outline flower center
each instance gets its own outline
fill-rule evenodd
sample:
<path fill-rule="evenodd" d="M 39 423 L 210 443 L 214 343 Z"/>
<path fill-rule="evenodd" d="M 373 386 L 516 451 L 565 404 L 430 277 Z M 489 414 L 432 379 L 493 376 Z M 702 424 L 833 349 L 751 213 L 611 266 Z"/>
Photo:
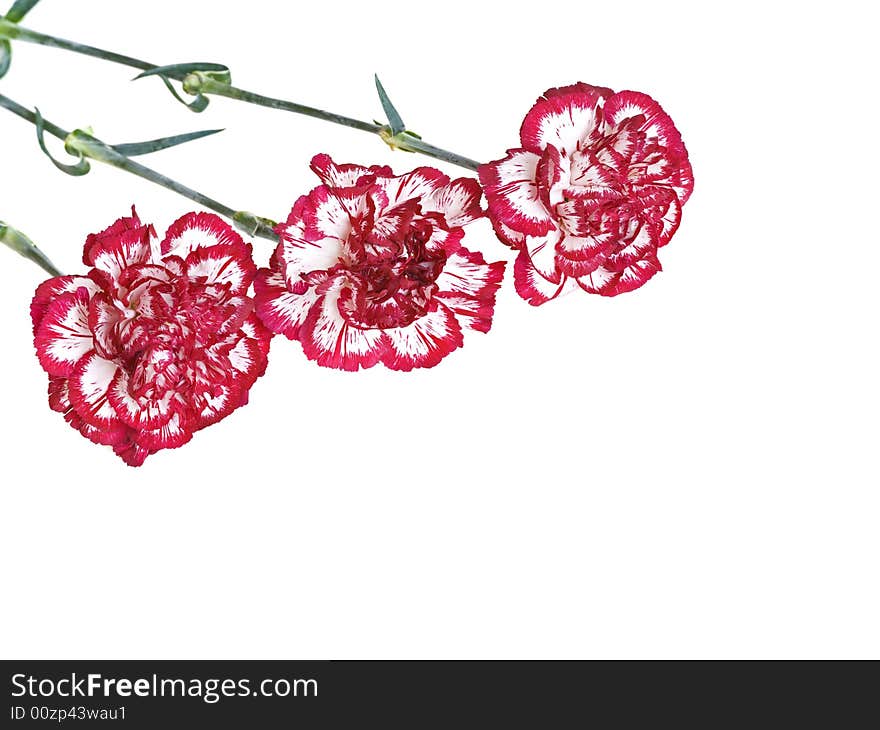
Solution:
<path fill-rule="evenodd" d="M 348 267 L 351 277 L 353 293 L 351 304 L 344 313 L 351 324 L 366 329 L 398 327 L 407 326 L 427 312 L 435 286 L 446 262 L 446 254 L 443 250 L 432 251 L 427 247 L 434 231 L 430 220 L 420 218 L 406 223 L 390 240 L 368 244 L 362 260 Z"/>
<path fill-rule="evenodd" d="M 171 304 L 172 311 L 167 319 L 159 320 L 148 317 L 135 319 L 135 325 L 140 327 L 134 342 L 135 349 L 128 360 L 130 373 L 129 388 L 133 396 L 157 401 L 172 398 L 191 400 L 197 395 L 198 382 L 211 380 L 213 375 L 206 370 L 223 369 L 217 358 L 211 356 L 211 348 L 216 334 L 234 313 L 230 311 L 226 293 L 188 283 L 176 288 Z"/>

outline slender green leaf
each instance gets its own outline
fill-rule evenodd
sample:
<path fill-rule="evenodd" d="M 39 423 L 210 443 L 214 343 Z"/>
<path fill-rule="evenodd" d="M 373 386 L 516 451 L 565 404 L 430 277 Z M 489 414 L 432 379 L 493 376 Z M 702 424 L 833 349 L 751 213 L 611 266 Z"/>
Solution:
<path fill-rule="evenodd" d="M 0 42 L 0 79 L 7 74 L 11 61 L 11 53 L 12 55 L 11 45 L 7 39 L 2 39 Z"/>
<path fill-rule="evenodd" d="M 165 149 L 221 132 L 223 129 L 214 129 L 194 132 L 168 137 L 137 143 L 111 145 L 120 154 L 130 157 L 147 154 Z"/>
<path fill-rule="evenodd" d="M 40 0 L 16 0 L 5 16 L 9 21 L 17 23 L 23 19 L 27 14 Z"/>
<path fill-rule="evenodd" d="M 377 75 L 374 76 L 377 90 L 383 108 L 387 117 L 393 136 L 405 131 L 405 124 L 394 106 L 390 100 L 382 84 Z"/>
<path fill-rule="evenodd" d="M 35 124 L 39 146 L 44 153 L 60 171 L 73 176 L 79 176 L 87 174 L 90 169 L 90 165 L 80 152 L 78 162 L 74 164 L 65 164 L 58 161 L 52 156 L 45 145 L 43 120 L 39 109 L 35 109 Z"/>

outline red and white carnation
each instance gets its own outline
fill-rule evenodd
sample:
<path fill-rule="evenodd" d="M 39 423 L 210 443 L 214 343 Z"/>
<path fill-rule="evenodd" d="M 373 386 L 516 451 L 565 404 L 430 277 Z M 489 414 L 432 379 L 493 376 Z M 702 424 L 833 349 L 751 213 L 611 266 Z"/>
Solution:
<path fill-rule="evenodd" d="M 451 179 L 436 169 L 423 167 L 397 177 L 385 166 L 336 165 L 328 155 L 317 155 L 310 166 L 323 183 L 297 200 L 286 222 L 275 227 L 281 239 L 268 268 L 259 270 L 255 284 L 256 311 L 268 328 L 300 342 L 307 357 L 323 366 L 352 371 L 382 363 L 389 368 L 402 371 L 432 366 L 461 345 L 464 328 L 485 332 L 490 329 L 496 292 L 503 276 L 504 262 L 487 264 L 481 255 L 462 247 L 463 227 L 482 215 L 479 183 L 469 179 Z"/>
<path fill-rule="evenodd" d="M 513 269 L 517 292 L 533 305 L 543 304 L 575 284 L 587 292 L 612 296 L 638 288 L 661 269 L 657 250 L 668 242 L 680 224 L 681 208 L 693 190 L 693 176 L 685 146 L 671 119 L 652 98 L 640 92 L 612 90 L 580 83 L 547 91 L 529 111 L 520 130 L 522 148 L 510 149 L 504 159 L 482 165 L 479 174 L 487 197 L 489 214 L 499 239 L 519 252 Z"/>
<path fill-rule="evenodd" d="M 91 441 L 109 446 L 129 465 L 137 466 L 160 449 L 179 447 L 190 440 L 194 432 L 220 420 L 247 401 L 249 388 L 265 370 L 271 335 L 255 316 L 253 302 L 247 293 L 256 272 L 249 245 L 215 214 L 189 213 L 173 224 L 160 244 L 152 226 L 142 224 L 132 208 L 132 216 L 119 219 L 105 231 L 87 237 L 82 261 L 91 268 L 87 275 L 54 277 L 39 286 L 31 306 L 38 360 L 49 375 L 49 404 Z"/>

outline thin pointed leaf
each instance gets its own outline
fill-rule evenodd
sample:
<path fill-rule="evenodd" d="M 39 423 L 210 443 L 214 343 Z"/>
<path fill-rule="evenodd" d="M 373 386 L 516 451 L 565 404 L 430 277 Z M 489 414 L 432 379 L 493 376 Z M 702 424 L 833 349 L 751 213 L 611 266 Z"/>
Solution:
<path fill-rule="evenodd" d="M 390 100 L 382 84 L 377 75 L 375 75 L 375 83 L 380 100 L 386 115 L 393 135 L 396 135 L 405 131 L 405 124 L 394 106 Z"/>
<path fill-rule="evenodd" d="M 39 146 L 44 153 L 60 171 L 73 176 L 79 176 L 87 174 L 90 170 L 90 164 L 80 153 L 78 162 L 74 164 L 65 164 L 58 161 L 52 156 L 45 145 L 43 120 L 39 110 L 35 108 L 35 124 Z"/>
<path fill-rule="evenodd" d="M 2 39 L 0 42 L 0 79 L 7 74 L 11 61 L 11 45 L 7 39 Z"/>
<path fill-rule="evenodd" d="M 221 132 L 223 129 L 214 129 L 194 132 L 168 137 L 137 143 L 120 144 L 111 146 L 119 153 L 127 157 L 132 157 L 147 154 L 165 149 Z"/>
<path fill-rule="evenodd" d="M 5 245 L 22 256 L 36 263 L 52 276 L 60 276 L 61 272 L 41 250 L 26 236 L 16 229 L 0 221 L 0 241 Z"/>
<path fill-rule="evenodd" d="M 40 0 L 16 0 L 10 9 L 5 15 L 6 19 L 12 22 L 17 23 L 23 19 L 27 14 Z"/>
<path fill-rule="evenodd" d="M 190 62 L 156 67 L 142 72 L 133 79 L 136 80 L 154 75 L 164 76 L 174 78 L 180 78 L 190 73 L 199 71 L 208 72 L 228 73 L 230 69 L 226 66 L 221 64 L 205 62 Z"/>
<path fill-rule="evenodd" d="M 201 94 L 196 95 L 192 102 L 188 102 L 183 98 L 179 94 L 166 76 L 160 76 L 167 89 L 174 97 L 178 101 L 192 111 L 196 113 L 202 112 L 209 105 L 209 99 L 205 96 Z"/>

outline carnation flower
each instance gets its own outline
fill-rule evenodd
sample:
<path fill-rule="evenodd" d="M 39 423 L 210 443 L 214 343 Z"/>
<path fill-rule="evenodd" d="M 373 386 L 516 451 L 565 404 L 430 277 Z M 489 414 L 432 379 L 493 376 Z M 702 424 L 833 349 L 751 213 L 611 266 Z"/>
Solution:
<path fill-rule="evenodd" d="M 517 292 L 533 305 L 543 304 L 575 283 L 588 292 L 612 296 L 638 288 L 661 269 L 657 254 L 677 230 L 682 208 L 693 188 L 692 172 L 685 147 L 671 119 L 651 97 L 639 92 L 613 90 L 581 84 L 548 90 L 534 105 L 523 122 L 520 133 L 522 147 L 509 150 L 505 158 L 481 166 L 479 173 L 487 197 L 489 214 L 499 239 L 519 251 L 513 270 Z"/>
<path fill-rule="evenodd" d="M 82 261 L 92 269 L 84 276 L 59 276 L 39 286 L 31 306 L 38 360 L 49 375 L 49 404 L 92 442 L 107 445 L 129 465 L 140 466 L 146 457 L 161 449 L 178 447 L 190 440 L 194 432 L 221 419 L 246 402 L 249 388 L 265 370 L 271 335 L 259 322 L 247 293 L 255 274 L 250 248 L 227 224 L 213 214 L 189 213 L 173 224 L 160 245 L 152 226 L 142 225 L 133 208 L 131 217 L 121 218 L 101 233 L 87 236 Z"/>
<path fill-rule="evenodd" d="M 436 169 L 423 167 L 397 177 L 386 167 L 335 164 L 328 155 L 316 155 L 311 166 L 323 183 L 297 200 L 286 222 L 275 227 L 281 239 L 268 268 L 259 270 L 255 284 L 257 312 L 269 329 L 300 342 L 307 357 L 324 366 L 353 371 L 380 363 L 395 371 L 432 366 L 461 345 L 463 328 L 485 332 L 490 329 L 496 292 L 503 274 L 504 262 L 487 264 L 481 255 L 462 247 L 463 226 L 481 216 L 479 183 L 471 179 L 451 179 Z"/>

